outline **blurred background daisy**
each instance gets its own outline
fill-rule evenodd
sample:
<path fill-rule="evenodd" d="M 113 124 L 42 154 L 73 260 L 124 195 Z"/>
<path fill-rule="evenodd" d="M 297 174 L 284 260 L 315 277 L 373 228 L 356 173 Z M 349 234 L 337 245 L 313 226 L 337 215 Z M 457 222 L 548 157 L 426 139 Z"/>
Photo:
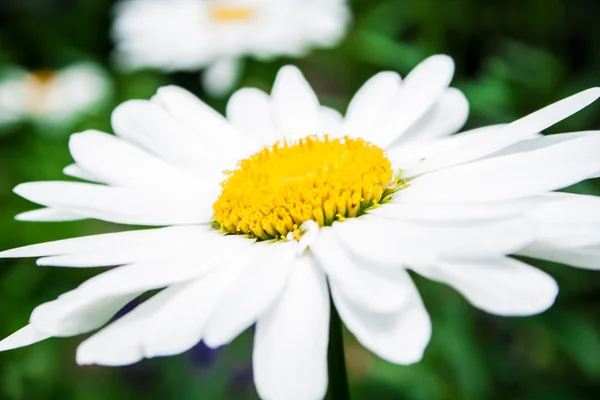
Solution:
<path fill-rule="evenodd" d="M 457 0 L 254 1 L 66 0 L 0 1 L 0 250 L 76 236 L 123 230 L 121 226 L 95 220 L 41 224 L 14 221 L 15 214 L 31 209 L 31 204 L 12 193 L 12 188 L 23 181 L 63 179 L 62 169 L 73 161 L 67 147 L 68 134 L 91 129 L 110 131 L 110 112 L 117 104 L 132 98 L 149 99 L 161 85 L 177 84 L 191 91 L 218 111 L 225 112 L 226 98 L 214 96 L 246 85 L 269 91 L 278 68 L 291 63 L 300 67 L 324 104 L 344 113 L 351 97 L 368 78 L 385 69 L 405 75 L 429 54 L 444 53 L 452 56 L 458 68 L 453 83 L 469 100 L 469 118 L 464 129 L 511 121 L 579 91 L 600 84 L 600 2 L 571 0 L 488 2 Z M 558 263 L 525 260 L 554 276 L 561 289 L 554 308 L 544 314 L 525 318 L 497 318 L 476 309 L 451 288 L 412 274 L 436 329 L 421 363 L 405 367 L 389 363 L 368 352 L 346 331 L 346 355 L 353 399 L 593 399 L 600 387 L 600 276 L 597 272 L 566 268 Z M 250 329 L 228 346 L 213 352 L 201 343 L 181 356 L 149 360 L 125 368 L 79 367 L 72 356 L 81 339 L 51 339 L 33 346 L 0 354 L 0 399 L 229 399 L 257 399 L 250 366 L 253 333 Z M 5 337 L 25 325 L 32 308 L 70 290 L 97 272 L 82 268 L 66 271 L 35 266 L 31 259 L 0 260 L 0 337 Z M 113 88 L 103 100 L 87 102 L 95 91 L 71 78 L 59 96 L 42 96 L 46 86 L 75 65 L 92 60 L 98 74 L 93 87 Z M 600 105 L 596 103 L 545 131 L 549 134 L 600 128 Z M 569 192 L 600 195 L 600 184 L 596 178 L 570 188 Z M 29 89 L 34 81 L 41 90 L 32 102 Z M 56 119 L 73 111 L 68 124 L 55 124 Z"/>
<path fill-rule="evenodd" d="M 83 114 L 96 112 L 107 101 L 111 91 L 111 84 L 106 72 L 100 67 L 94 64 L 81 62 L 58 70 L 44 69 L 29 71 L 10 66 L 4 71 L 3 78 L 0 82 L 0 125 L 9 125 L 25 122 L 30 122 L 35 130 L 41 134 L 48 135 L 64 133 L 73 127 L 76 122 L 82 118 Z"/>
<path fill-rule="evenodd" d="M 313 47 L 332 47 L 340 42 L 348 24 L 349 14 L 345 0 L 123 0 L 116 6 L 113 33 L 116 44 L 118 61 L 126 67 L 153 67 L 168 71 L 205 69 L 202 78 L 203 87 L 210 93 L 218 96 L 230 92 L 243 71 L 243 56 L 251 56 L 264 60 L 284 55 L 291 56 L 304 56 Z"/>

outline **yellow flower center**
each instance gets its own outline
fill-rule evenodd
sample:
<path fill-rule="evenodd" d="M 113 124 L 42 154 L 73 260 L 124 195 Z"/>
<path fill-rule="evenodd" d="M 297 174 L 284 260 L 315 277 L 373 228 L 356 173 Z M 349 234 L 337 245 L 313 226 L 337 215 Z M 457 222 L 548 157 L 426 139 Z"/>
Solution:
<path fill-rule="evenodd" d="M 213 206 L 214 213 L 213 224 L 223 232 L 233 234 L 243 234 L 263 240 L 283 238 L 291 232 L 297 240 L 301 236 L 298 227 L 308 220 L 313 220 L 320 226 L 330 225 L 334 222 L 362 215 L 369 209 L 387 200 L 388 196 L 403 185 L 395 178 L 390 162 L 382 149 L 361 139 L 343 138 L 332 139 L 325 137 L 310 136 L 295 142 L 278 142 L 239 162 L 235 170 L 227 172 L 228 176 L 222 183 L 222 193 Z"/>
<path fill-rule="evenodd" d="M 255 11 L 251 8 L 238 6 L 226 5 L 220 4 L 222 5 L 215 5 L 210 8 L 209 14 L 212 20 L 219 22 L 229 22 L 246 21 L 252 19 L 255 15 Z"/>
<path fill-rule="evenodd" d="M 52 85 L 55 81 L 57 77 L 57 73 L 51 70 L 43 69 L 45 70 L 37 70 L 30 73 L 26 78 L 27 102 L 30 112 L 39 114 L 44 113 L 47 106 L 47 96 Z"/>

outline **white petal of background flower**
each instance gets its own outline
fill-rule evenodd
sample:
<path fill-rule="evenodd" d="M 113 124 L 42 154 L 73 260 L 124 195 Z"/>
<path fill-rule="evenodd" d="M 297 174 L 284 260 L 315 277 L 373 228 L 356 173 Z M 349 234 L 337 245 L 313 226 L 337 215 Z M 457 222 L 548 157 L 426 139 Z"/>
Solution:
<path fill-rule="evenodd" d="M 119 2 L 112 32 L 117 46 L 116 56 L 122 66 L 137 68 L 146 66 L 164 69 L 196 70 L 224 59 L 233 59 L 248 55 L 260 58 L 271 58 L 278 55 L 301 55 L 313 47 L 331 47 L 338 43 L 344 34 L 350 17 L 345 0 L 250 0 L 238 5 L 220 1 L 213 2 L 178 0 L 159 1 L 153 0 L 131 0 Z M 247 15 L 234 21 L 215 16 L 215 11 L 233 6 Z"/>
<path fill-rule="evenodd" d="M 206 91 L 215 97 L 223 97 L 234 88 L 242 72 L 243 65 L 241 60 L 233 58 L 223 58 L 217 60 L 208 66 L 202 76 L 202 84 Z"/>
<path fill-rule="evenodd" d="M 59 71 L 56 76 L 51 82 L 45 92 L 43 102 L 43 107 L 38 110 L 43 117 L 53 120 L 59 120 L 71 118 L 80 112 L 91 109 L 102 101 L 107 98 L 111 90 L 108 78 L 106 74 L 100 67 L 90 63 L 78 63 L 70 66 Z"/>

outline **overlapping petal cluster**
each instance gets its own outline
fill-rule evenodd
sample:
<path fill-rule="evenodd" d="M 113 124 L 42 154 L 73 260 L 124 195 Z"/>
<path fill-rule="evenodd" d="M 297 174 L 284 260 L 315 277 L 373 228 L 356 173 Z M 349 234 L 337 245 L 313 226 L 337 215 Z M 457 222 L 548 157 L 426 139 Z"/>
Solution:
<path fill-rule="evenodd" d="M 0 125 L 28 120 L 37 121 L 47 124 L 69 122 L 82 113 L 93 109 L 106 100 L 111 91 L 111 86 L 107 74 L 97 65 L 90 63 L 77 63 L 59 70 L 26 71 L 15 67 L 9 71 L 0 83 Z"/>

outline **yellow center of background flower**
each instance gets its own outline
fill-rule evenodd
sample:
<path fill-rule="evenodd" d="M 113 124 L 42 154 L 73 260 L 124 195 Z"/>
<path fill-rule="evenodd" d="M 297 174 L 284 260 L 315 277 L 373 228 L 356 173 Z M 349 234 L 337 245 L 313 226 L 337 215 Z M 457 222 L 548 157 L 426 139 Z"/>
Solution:
<path fill-rule="evenodd" d="M 252 8 L 230 6 L 222 5 L 215 5 L 210 8 L 210 16 L 214 21 L 219 22 L 227 22 L 246 21 L 251 19 L 255 16 L 255 12 Z"/>
<path fill-rule="evenodd" d="M 57 74 L 55 71 L 47 69 L 32 71 L 26 78 L 27 96 L 27 103 L 29 111 L 33 113 L 42 114 L 45 112 L 48 106 L 47 101 L 48 103 L 47 97 L 52 85 L 57 78 Z"/>
<path fill-rule="evenodd" d="M 279 142 L 241 161 L 235 170 L 228 172 L 229 176 L 222 182 L 222 193 L 214 205 L 214 223 L 224 233 L 243 234 L 263 240 L 285 237 L 290 232 L 299 235 L 298 227 L 307 220 L 313 220 L 320 226 L 330 225 L 335 221 L 358 216 L 380 203 L 399 186 L 399 181 L 395 180 L 391 165 L 382 149 L 361 139 L 342 138 L 334 139 L 310 136 L 295 142 Z"/>

